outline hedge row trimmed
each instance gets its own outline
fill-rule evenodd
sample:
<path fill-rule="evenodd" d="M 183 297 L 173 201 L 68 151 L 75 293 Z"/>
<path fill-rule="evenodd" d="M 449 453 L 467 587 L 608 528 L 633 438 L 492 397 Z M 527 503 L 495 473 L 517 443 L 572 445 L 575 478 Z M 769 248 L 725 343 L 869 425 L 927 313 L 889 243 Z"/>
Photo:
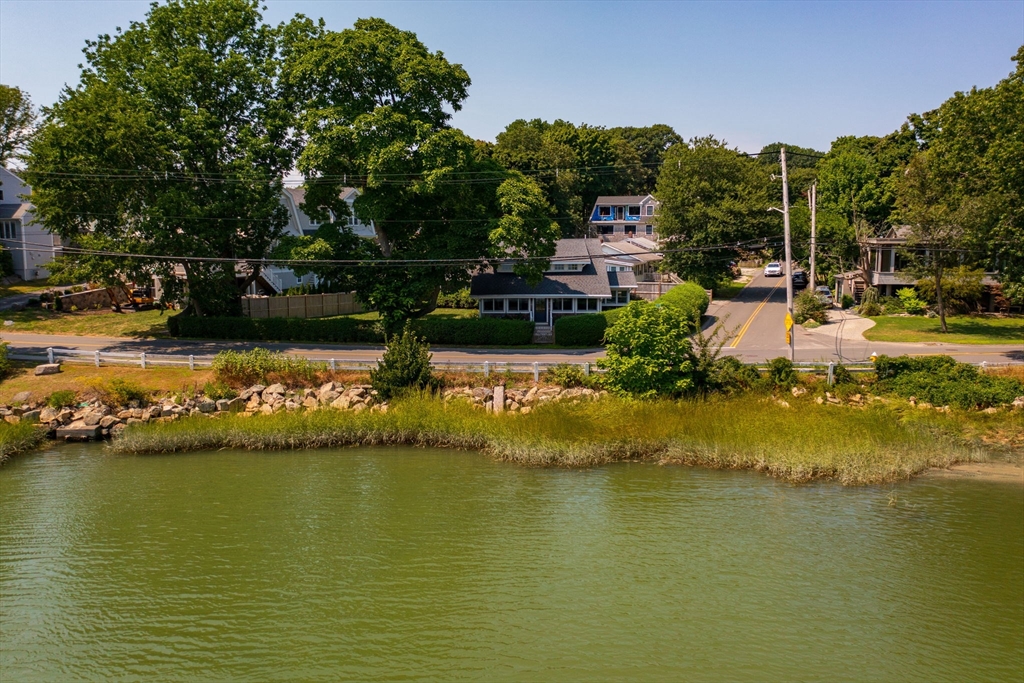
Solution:
<path fill-rule="evenodd" d="M 710 302 L 706 291 L 699 284 L 692 282 L 685 282 L 676 286 L 658 298 L 655 302 L 673 307 L 695 321 L 700 321 L 707 310 Z"/>
<path fill-rule="evenodd" d="M 913 397 L 939 406 L 948 405 L 964 409 L 979 409 L 1008 404 L 1024 393 L 1024 382 L 1011 378 L 980 373 L 975 366 L 965 363 L 960 363 L 948 356 L 935 356 L 916 358 L 905 356 L 896 357 L 878 356 L 875 363 L 878 380 L 877 389 L 894 393 L 905 398 Z"/>
<path fill-rule="evenodd" d="M 564 346 L 596 346 L 601 345 L 608 322 L 605 316 L 599 313 L 562 316 L 556 320 L 554 326 L 554 340 L 557 345 Z"/>
<path fill-rule="evenodd" d="M 384 339 L 375 321 L 362 320 L 342 317 L 306 319 L 298 318 L 228 318 L 184 316 L 176 315 L 168 319 L 168 327 L 172 336 L 211 339 L 265 341 L 326 342 L 350 343 L 355 342 L 382 343 Z M 422 318 L 411 322 L 414 332 L 431 344 L 474 345 L 525 345 L 532 342 L 534 323 L 527 321 L 489 318 L 467 319 Z"/>

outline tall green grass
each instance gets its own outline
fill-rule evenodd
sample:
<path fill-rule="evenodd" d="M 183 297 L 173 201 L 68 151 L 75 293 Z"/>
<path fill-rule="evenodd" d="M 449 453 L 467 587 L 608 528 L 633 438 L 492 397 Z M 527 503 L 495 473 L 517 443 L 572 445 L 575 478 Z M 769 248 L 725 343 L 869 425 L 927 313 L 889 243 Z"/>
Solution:
<path fill-rule="evenodd" d="M 580 404 L 545 404 L 529 414 L 489 414 L 459 402 L 447 403 L 427 398 L 414 398 L 395 403 L 387 413 L 325 410 L 251 417 L 235 415 L 129 427 L 112 447 L 125 453 L 161 453 L 223 448 L 260 450 L 398 444 L 482 450 L 499 459 L 532 466 L 592 467 L 619 460 L 640 460 L 721 468 L 752 469 L 795 482 L 827 477 L 848 484 L 876 483 L 906 478 L 931 466 L 943 466 L 983 458 L 983 451 L 961 436 L 954 418 L 934 413 L 925 419 L 909 411 L 904 414 L 880 405 L 861 410 L 821 406 L 808 402 L 789 409 L 753 397 L 703 402 L 634 402 L 609 398 Z"/>
<path fill-rule="evenodd" d="M 6 462 L 12 455 L 35 448 L 45 437 L 45 433 L 30 423 L 21 422 L 14 424 L 0 421 L 0 464 Z"/>

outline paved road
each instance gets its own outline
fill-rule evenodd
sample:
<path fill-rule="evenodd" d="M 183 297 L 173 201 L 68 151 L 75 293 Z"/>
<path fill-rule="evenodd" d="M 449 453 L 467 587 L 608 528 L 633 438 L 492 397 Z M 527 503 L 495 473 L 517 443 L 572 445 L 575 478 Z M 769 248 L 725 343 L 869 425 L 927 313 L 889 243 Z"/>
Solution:
<path fill-rule="evenodd" d="M 12 347 L 42 353 L 49 347 L 118 352 L 211 355 L 225 349 L 244 350 L 259 346 L 287 353 L 301 354 L 314 359 L 341 359 L 371 361 L 381 357 L 382 347 L 347 344 L 258 343 L 161 339 L 155 340 L 0 332 Z M 750 363 L 789 354 L 784 338 L 785 284 L 784 278 L 765 278 L 759 274 L 734 300 L 712 303 L 709 327 L 722 320 L 731 334 L 724 351 Z M 966 362 L 1024 362 L 1024 343 L 1013 345 L 966 345 L 931 343 L 887 343 L 866 341 L 859 333 L 866 321 L 833 322 L 811 333 L 796 327 L 796 357 L 798 361 L 865 360 L 873 353 L 892 355 L 911 354 L 948 354 Z M 604 355 L 602 349 L 513 349 L 433 347 L 436 361 L 466 362 L 577 363 L 594 361 Z M 846 315 L 837 310 L 833 315 L 839 317 Z"/>
<path fill-rule="evenodd" d="M 836 309 L 831 315 L 838 320 L 813 331 L 806 331 L 798 325 L 795 329 L 796 357 L 797 361 L 866 360 L 874 353 L 881 355 L 924 355 L 947 354 L 966 362 L 988 362 L 993 363 L 1024 362 L 1024 339 L 1020 344 L 1000 345 L 968 345 L 964 344 L 871 342 L 861 337 L 860 330 L 865 328 L 865 321 Z M 786 312 L 786 295 L 785 278 L 767 278 L 759 273 L 751 283 L 732 300 L 713 303 L 708 312 L 712 319 L 708 327 L 722 321 L 730 339 L 723 350 L 749 363 L 789 354 L 785 339 L 784 321 Z"/>

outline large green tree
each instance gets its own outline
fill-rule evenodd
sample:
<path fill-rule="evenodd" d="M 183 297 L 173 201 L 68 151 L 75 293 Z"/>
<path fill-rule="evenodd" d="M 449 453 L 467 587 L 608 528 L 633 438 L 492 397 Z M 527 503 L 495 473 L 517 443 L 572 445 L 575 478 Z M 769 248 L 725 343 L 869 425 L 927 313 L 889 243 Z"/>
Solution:
<path fill-rule="evenodd" d="M 23 151 L 32 134 L 36 118 L 29 95 L 18 87 L 0 84 L 0 165 L 6 166 Z"/>
<path fill-rule="evenodd" d="M 202 315 L 240 314 L 239 295 L 258 273 L 258 266 L 236 274 L 235 262 L 262 260 L 288 220 L 280 201 L 282 176 L 292 165 L 294 116 L 278 88 L 277 31 L 263 23 L 257 2 L 246 0 L 172 0 L 152 7 L 144 20 L 88 43 L 79 84 L 64 91 L 55 106 L 44 109 L 44 122 L 30 145 L 26 179 L 32 186 L 36 212 L 48 229 L 73 242 L 82 235 L 101 239 L 110 250 L 151 255 L 149 273 L 162 276 L 167 297 L 189 299 L 188 311 Z M 180 256 L 223 260 L 185 260 Z"/>
<path fill-rule="evenodd" d="M 928 170 L 944 188 L 943 204 L 957 207 L 962 226 L 969 231 L 972 247 L 985 253 L 987 267 L 998 272 L 1007 298 L 1024 305 L 1024 45 L 1015 54 L 1016 69 L 994 87 L 957 93 L 935 110 L 914 118 L 921 143 L 929 152 Z"/>
<path fill-rule="evenodd" d="M 729 260 L 737 257 L 739 249 L 731 245 L 781 233 L 779 217 L 766 211 L 775 198 L 769 194 L 769 174 L 763 166 L 713 137 L 693 138 L 687 145 L 675 145 L 668 150 L 655 193 L 661 203 L 658 228 L 666 253 L 665 268 L 710 289 L 729 273 Z"/>
<path fill-rule="evenodd" d="M 522 259 L 516 270 L 535 282 L 538 277 L 537 264 L 553 254 L 559 232 L 541 192 L 523 175 L 510 175 L 484 147 L 449 125 L 451 112 L 460 110 L 471 80 L 461 65 L 449 63 L 441 52 L 431 52 L 413 33 L 400 30 L 380 19 L 359 19 L 351 29 L 333 33 L 320 24 L 301 17 L 284 28 L 284 80 L 289 96 L 303 103 L 299 126 L 305 145 L 297 162 L 306 179 L 305 212 L 322 220 L 347 216 L 348 208 L 340 198 L 341 187 L 355 184 L 362 190 L 353 207 L 359 218 L 374 225 L 376 241 L 352 241 L 349 227 L 335 223 L 298 248 L 343 257 L 375 260 L 374 264 L 340 269 L 334 264 L 323 264 L 333 279 L 350 278 L 360 298 L 380 313 L 389 327 L 434 309 L 439 291 L 466 284 L 472 268 L 486 260 L 512 255 Z"/>
<path fill-rule="evenodd" d="M 616 127 L 608 130 L 617 139 L 625 143 L 635 154 L 639 164 L 636 171 L 620 178 L 618 191 L 623 194 L 644 194 L 654 191 L 666 152 L 675 144 L 684 144 L 684 140 L 672 127 L 665 124 L 655 124 L 650 126 L 640 127 Z M 620 165 L 626 155 L 620 154 Z"/>

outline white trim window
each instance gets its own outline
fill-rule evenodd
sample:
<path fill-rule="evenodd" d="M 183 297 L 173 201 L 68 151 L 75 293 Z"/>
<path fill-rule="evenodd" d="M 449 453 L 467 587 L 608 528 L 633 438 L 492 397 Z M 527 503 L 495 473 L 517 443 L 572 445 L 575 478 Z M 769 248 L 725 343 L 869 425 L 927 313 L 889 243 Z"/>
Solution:
<path fill-rule="evenodd" d="M 599 307 L 599 303 L 598 299 L 588 298 L 577 299 L 577 312 L 588 311 L 597 311 Z"/>
<path fill-rule="evenodd" d="M 530 310 L 530 299 L 522 298 L 516 298 L 514 299 L 507 299 L 507 308 L 508 312 L 513 312 L 528 313 Z"/>
<path fill-rule="evenodd" d="M 552 300 L 552 305 L 551 307 L 553 312 L 569 313 L 574 311 L 574 304 L 573 306 L 574 299 L 570 298 L 557 298 Z"/>
<path fill-rule="evenodd" d="M 648 216 L 653 216 L 654 214 L 654 205 L 652 204 L 648 204 L 645 208 L 645 215 Z"/>
<path fill-rule="evenodd" d="M 488 313 L 505 313 L 505 301 L 502 299 L 483 299 L 481 302 L 483 312 Z"/>
<path fill-rule="evenodd" d="M 0 239 L 10 240 L 14 240 L 18 239 L 19 229 L 19 221 L 5 220 L 7 221 L 0 221 Z"/>

